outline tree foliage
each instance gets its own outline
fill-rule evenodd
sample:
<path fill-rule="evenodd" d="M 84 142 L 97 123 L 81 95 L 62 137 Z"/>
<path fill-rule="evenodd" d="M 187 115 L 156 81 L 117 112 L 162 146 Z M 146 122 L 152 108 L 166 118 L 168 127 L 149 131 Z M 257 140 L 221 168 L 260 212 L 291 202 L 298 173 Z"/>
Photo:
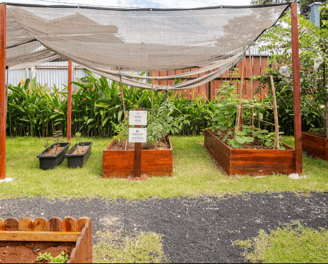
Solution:
<path fill-rule="evenodd" d="M 300 14 L 306 18 L 310 19 L 310 4 L 315 3 L 313 2 L 327 3 L 327 1 L 325 0 L 301 0 L 298 2 L 300 6 Z M 251 0 L 251 5 L 262 5 L 277 4 L 281 4 L 295 2 L 294 0 Z M 326 14 L 323 15 L 326 16 Z"/>
<path fill-rule="evenodd" d="M 311 130 L 320 133 L 325 133 L 328 137 L 328 93 L 326 83 L 326 71 L 328 63 L 328 29 L 325 27 L 320 28 L 316 26 L 303 16 L 299 16 L 299 24 L 298 28 L 299 36 L 300 60 L 300 72 L 301 92 L 302 114 L 303 122 L 311 126 Z M 269 63 L 273 64 L 273 68 L 268 68 L 266 73 L 258 78 L 264 86 L 269 83 L 269 75 L 275 76 L 279 114 L 281 121 L 293 125 L 293 89 L 291 41 L 291 19 L 289 14 L 282 19 L 282 23 L 267 31 L 261 38 L 264 44 L 261 49 L 272 52 Z M 286 72 L 282 75 L 281 67 L 285 67 Z M 326 24 L 325 19 L 322 24 Z"/>

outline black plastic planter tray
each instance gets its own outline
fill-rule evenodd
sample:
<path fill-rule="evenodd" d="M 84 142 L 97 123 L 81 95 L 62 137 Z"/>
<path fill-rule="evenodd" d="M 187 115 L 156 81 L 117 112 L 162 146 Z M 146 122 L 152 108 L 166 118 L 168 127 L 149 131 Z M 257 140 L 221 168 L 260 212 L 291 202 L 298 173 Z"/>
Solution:
<path fill-rule="evenodd" d="M 68 163 L 68 167 L 70 168 L 83 167 L 83 165 L 89 158 L 91 154 L 91 147 L 93 143 L 94 142 L 81 142 L 77 144 L 76 144 L 69 150 L 65 156 L 67 159 Z M 88 146 L 87 150 L 84 153 L 80 154 L 71 154 L 76 150 L 77 146 L 77 145 L 82 146 Z"/>
<path fill-rule="evenodd" d="M 39 158 L 40 164 L 40 168 L 44 170 L 52 169 L 61 164 L 64 159 L 65 155 L 66 152 L 68 151 L 70 143 L 59 143 L 60 148 L 61 147 L 64 147 L 61 152 L 57 153 L 57 155 L 42 155 L 45 153 L 49 150 L 53 148 L 56 144 L 51 145 L 50 147 L 46 149 L 37 156 Z"/>

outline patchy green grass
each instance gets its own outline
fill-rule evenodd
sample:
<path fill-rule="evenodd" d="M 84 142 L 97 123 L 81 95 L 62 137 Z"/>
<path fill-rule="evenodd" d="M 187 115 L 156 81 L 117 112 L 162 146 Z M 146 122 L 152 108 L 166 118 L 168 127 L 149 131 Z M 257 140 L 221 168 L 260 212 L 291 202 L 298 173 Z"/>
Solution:
<path fill-rule="evenodd" d="M 162 240 L 162 236 L 152 232 L 129 232 L 123 229 L 123 224 L 119 218 L 107 218 L 102 221 L 106 223 L 104 228 L 96 233 L 97 239 L 98 242 L 93 246 L 93 258 L 95 263 L 163 263 L 165 260 L 163 256 Z"/>
<path fill-rule="evenodd" d="M 174 162 L 174 177 L 154 177 L 147 180 L 138 182 L 121 179 L 102 179 L 102 152 L 111 139 L 91 138 L 82 138 L 81 141 L 93 141 L 92 154 L 89 160 L 83 168 L 69 169 L 65 160 L 57 169 L 44 171 L 39 168 L 39 161 L 36 157 L 44 148 L 44 139 L 27 137 L 7 138 L 7 177 L 14 178 L 14 182 L 0 183 L 0 199 L 8 198 L 29 197 L 39 195 L 50 198 L 81 197 L 100 197 L 113 200 L 118 198 L 133 199 L 147 199 L 151 197 L 164 198 L 182 196 L 198 197 L 204 195 L 221 196 L 225 194 L 239 194 L 245 192 L 304 192 L 315 191 L 322 192 L 328 190 L 328 163 L 321 160 L 317 160 L 303 155 L 303 170 L 306 177 L 299 180 L 291 180 L 285 175 L 276 175 L 257 178 L 248 176 L 228 177 L 217 167 L 208 154 L 202 144 L 204 140 L 203 136 L 187 137 L 174 136 L 170 138 L 173 146 Z M 293 146 L 293 137 L 284 137 L 283 141 Z M 76 139 L 73 138 L 71 146 L 76 143 Z"/>
<path fill-rule="evenodd" d="M 243 241 L 235 241 L 236 245 L 243 247 L 246 251 L 244 254 L 245 260 L 256 263 L 328 263 L 328 231 L 324 229 L 320 229 L 319 231 L 303 226 L 298 222 L 293 225 L 288 225 L 284 228 L 279 227 L 275 230 L 272 230 L 268 235 L 264 230 L 260 230 L 257 237 Z"/>
<path fill-rule="evenodd" d="M 93 257 L 95 263 L 161 263 L 163 255 L 162 244 L 162 240 L 160 235 L 150 232 L 149 233 L 141 232 L 138 233 L 133 236 L 128 235 L 122 236 L 114 236 L 109 230 L 104 232 L 98 232 L 97 234 L 99 237 L 99 241 L 93 248 Z"/>

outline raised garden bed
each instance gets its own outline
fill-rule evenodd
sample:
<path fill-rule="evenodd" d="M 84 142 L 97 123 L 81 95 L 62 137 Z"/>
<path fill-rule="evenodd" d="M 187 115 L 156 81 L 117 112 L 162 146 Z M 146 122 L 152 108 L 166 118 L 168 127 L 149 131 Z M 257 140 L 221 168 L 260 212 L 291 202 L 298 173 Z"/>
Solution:
<path fill-rule="evenodd" d="M 126 178 L 134 175 L 134 150 L 112 150 L 113 146 L 118 143 L 115 138 L 105 149 L 103 152 L 103 177 L 106 178 L 115 177 Z M 167 139 L 168 149 L 146 150 L 141 150 L 141 175 L 152 176 L 172 176 L 173 172 L 173 151 L 171 143 L 168 136 Z"/>
<path fill-rule="evenodd" d="M 59 146 L 57 146 L 58 152 L 54 151 L 55 148 L 57 144 L 54 144 L 50 146 L 50 147 L 46 149 L 37 156 L 39 158 L 40 164 L 40 168 L 44 170 L 52 169 L 61 164 L 64 159 L 65 155 L 69 148 L 70 143 L 59 143 L 58 142 Z M 57 153 L 49 153 L 53 151 Z"/>
<path fill-rule="evenodd" d="M 315 132 L 302 132 L 302 149 L 307 152 L 314 157 L 324 160 L 328 161 L 328 139 L 325 137 L 316 135 Z"/>
<path fill-rule="evenodd" d="M 83 165 L 89 158 L 91 154 L 91 149 L 93 142 L 81 142 L 79 143 L 74 145 L 65 155 L 66 159 L 67 157 L 68 167 L 70 168 L 83 167 Z"/>
<path fill-rule="evenodd" d="M 205 140 L 204 145 L 212 157 L 224 170 L 229 175 L 245 175 L 247 174 L 255 176 L 260 175 L 268 175 L 276 173 L 287 174 L 295 173 L 296 169 L 295 160 L 295 150 L 291 147 L 283 143 L 285 150 L 263 149 L 265 150 L 257 149 L 234 149 L 230 147 L 222 141 L 209 130 L 204 131 Z"/>
<path fill-rule="evenodd" d="M 21 219 L 20 221 L 14 218 L 9 218 L 5 220 L 0 218 L 0 258 L 2 263 L 38 263 L 36 260 L 40 253 L 51 253 L 52 258 L 58 256 L 62 251 L 70 256 L 66 263 L 90 263 L 93 261 L 92 254 L 92 223 L 91 219 L 85 218 L 81 218 L 77 221 L 72 218 L 66 218 L 62 220 L 59 218 L 53 218 L 48 221 L 44 218 L 40 218 L 33 220 L 26 218 Z"/>

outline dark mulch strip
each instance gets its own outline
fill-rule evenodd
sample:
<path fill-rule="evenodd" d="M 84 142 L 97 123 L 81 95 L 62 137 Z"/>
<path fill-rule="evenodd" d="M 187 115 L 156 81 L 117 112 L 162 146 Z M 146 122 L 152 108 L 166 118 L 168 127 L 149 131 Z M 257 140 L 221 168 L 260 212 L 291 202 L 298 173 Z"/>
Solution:
<path fill-rule="evenodd" d="M 242 250 L 238 247 L 233 245 L 233 241 L 245 239 L 256 236 L 259 229 L 269 230 L 277 227 L 279 223 L 291 223 L 296 220 L 300 220 L 305 225 L 317 229 L 321 227 L 328 229 L 328 193 L 312 193 L 309 197 L 292 193 L 250 194 L 237 197 L 214 198 L 210 197 L 194 198 L 152 199 L 148 201 L 131 201 L 119 200 L 115 202 L 108 202 L 98 199 L 74 199 L 66 201 L 54 200 L 49 200 L 38 197 L 30 199 L 13 199 L 0 201 L 0 214 L 1 218 L 15 217 L 20 218 L 25 217 L 36 218 L 41 216 L 46 218 L 71 216 L 77 218 L 85 216 L 92 218 L 93 224 L 93 233 L 103 228 L 102 220 L 107 217 L 120 217 L 124 224 L 124 228 L 130 232 L 141 231 L 152 231 L 164 235 L 164 248 L 165 256 L 172 262 L 243 262 L 241 255 Z"/>

